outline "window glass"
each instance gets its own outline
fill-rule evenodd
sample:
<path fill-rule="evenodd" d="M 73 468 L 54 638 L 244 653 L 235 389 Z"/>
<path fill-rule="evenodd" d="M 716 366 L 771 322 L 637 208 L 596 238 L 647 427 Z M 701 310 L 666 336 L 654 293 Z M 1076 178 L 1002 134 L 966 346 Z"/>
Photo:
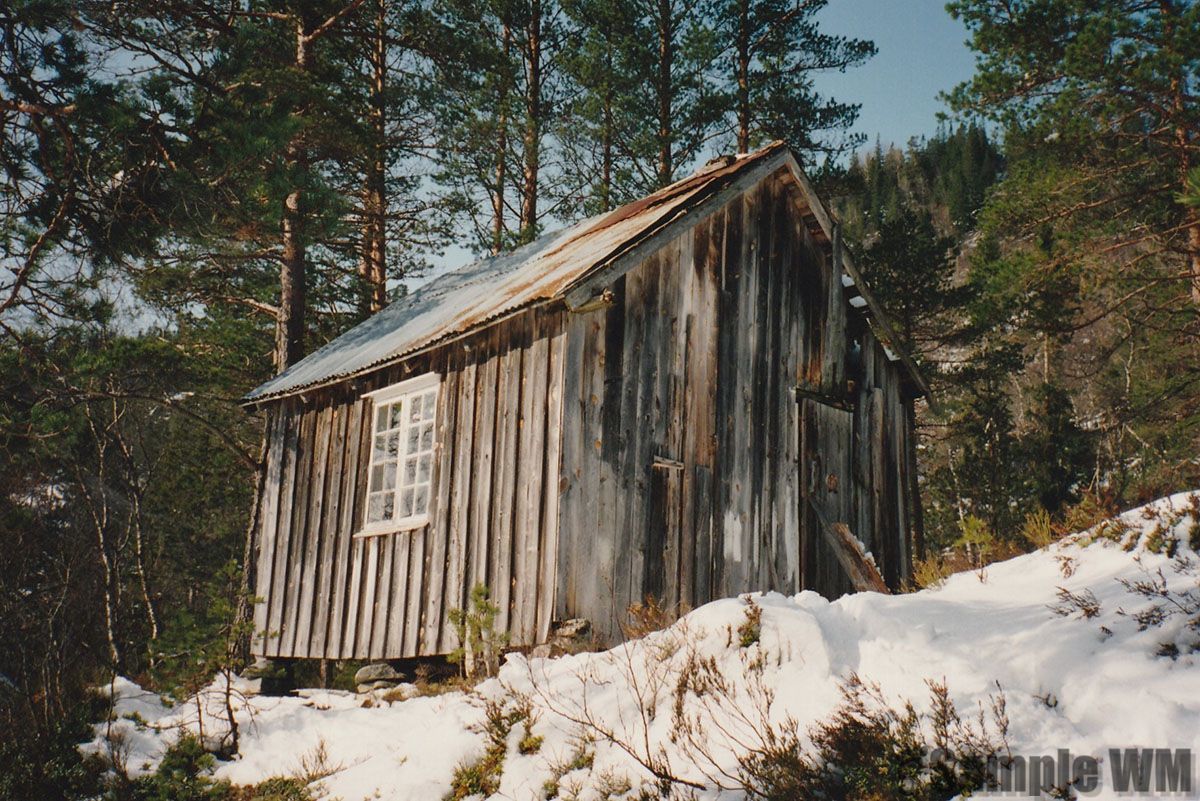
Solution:
<path fill-rule="evenodd" d="M 364 520 L 367 528 L 381 531 L 410 524 L 420 525 L 428 513 L 432 489 L 437 399 L 438 388 L 423 381 L 420 387 L 411 392 L 386 393 L 375 402 L 373 440 Z"/>

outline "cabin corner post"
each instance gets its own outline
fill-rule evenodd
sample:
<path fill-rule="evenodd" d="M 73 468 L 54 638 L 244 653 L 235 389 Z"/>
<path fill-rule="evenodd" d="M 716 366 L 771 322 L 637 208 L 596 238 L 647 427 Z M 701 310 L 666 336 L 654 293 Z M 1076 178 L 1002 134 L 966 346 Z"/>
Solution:
<path fill-rule="evenodd" d="M 235 650 L 238 661 L 249 665 L 255 633 L 255 613 L 254 592 L 258 555 L 262 539 L 259 533 L 266 483 L 266 461 L 268 457 L 270 436 L 273 416 L 268 408 L 265 415 L 260 442 L 259 452 L 254 471 L 254 489 L 249 518 L 245 528 L 240 583 L 234 622 L 235 629 L 238 633 Z"/>

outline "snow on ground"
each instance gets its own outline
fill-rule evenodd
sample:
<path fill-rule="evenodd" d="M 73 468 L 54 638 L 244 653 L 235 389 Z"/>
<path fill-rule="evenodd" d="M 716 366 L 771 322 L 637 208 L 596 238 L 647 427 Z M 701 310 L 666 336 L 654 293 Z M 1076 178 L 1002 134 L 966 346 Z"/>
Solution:
<path fill-rule="evenodd" d="M 1058 749 L 1101 757 L 1105 780 L 1108 749 L 1133 747 L 1188 748 L 1200 753 L 1200 664 L 1188 651 L 1174 659 L 1156 655 L 1163 641 L 1188 642 L 1180 617 L 1142 632 L 1130 614 L 1148 605 L 1121 584 L 1155 576 L 1159 568 L 1172 590 L 1196 588 L 1196 576 L 1178 573 L 1158 546 L 1164 536 L 1187 544 L 1200 528 L 1200 496 L 1180 494 L 1122 515 L 1115 526 L 1078 535 L 1039 552 L 950 577 L 941 587 L 907 595 L 856 594 L 830 602 L 814 594 L 753 596 L 762 613 L 759 642 L 742 648 L 740 629 L 748 618 L 746 598 L 720 600 L 693 611 L 675 625 L 604 653 L 544 660 L 510 656 L 497 679 L 483 683 L 473 695 L 457 693 L 392 702 L 334 691 L 308 691 L 291 698 L 250 697 L 238 703 L 242 734 L 241 757 L 219 765 L 216 775 L 241 784 L 300 771 L 324 742 L 328 765 L 341 768 L 322 782 L 330 797 L 432 800 L 446 793 L 455 765 L 483 753 L 483 699 L 529 697 L 533 733 L 544 740 L 532 754 L 519 753 L 525 725 L 512 730 L 498 799 L 541 799 L 546 781 L 558 779 L 562 797 L 602 798 L 606 792 L 652 785 L 649 763 L 705 788 L 696 798 L 741 798 L 727 776 L 736 773 L 736 751 L 755 744 L 756 730 L 791 716 L 805 729 L 839 705 L 841 683 L 853 673 L 878 684 L 888 701 L 928 704 L 928 680 L 944 681 L 959 709 L 969 716 L 1002 690 L 1010 722 L 1008 743 L 1018 755 L 1054 754 Z M 117 715 L 135 714 L 141 720 L 119 719 L 110 726 L 122 736 L 131 772 L 149 769 L 182 728 L 196 729 L 196 702 L 171 709 L 127 680 L 115 683 Z M 676 707 L 681 674 L 696 675 L 696 665 L 706 660 L 730 681 L 726 692 L 687 693 Z M 1099 614 L 1056 614 L 1060 587 L 1081 596 L 1094 592 Z M 206 735 L 221 730 L 216 716 L 204 718 Z M 593 756 L 570 770 L 566 768 L 581 751 Z M 106 726 L 100 726 L 93 747 L 103 749 Z M 219 707 L 217 684 L 203 701 Z M 1104 780 L 1099 797 L 1117 796 Z M 688 738 L 684 720 L 696 727 Z"/>

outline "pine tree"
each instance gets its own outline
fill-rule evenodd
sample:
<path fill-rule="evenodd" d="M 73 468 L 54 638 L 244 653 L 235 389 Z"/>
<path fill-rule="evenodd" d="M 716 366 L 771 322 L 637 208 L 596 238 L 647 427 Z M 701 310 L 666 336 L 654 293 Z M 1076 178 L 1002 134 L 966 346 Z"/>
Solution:
<path fill-rule="evenodd" d="M 1200 159 L 1200 110 L 1192 99 L 1200 69 L 1200 8 L 1195 3 L 1051 0 L 1031 4 L 962 0 L 948 6 L 968 27 L 979 66 L 975 77 L 956 89 L 949 99 L 959 113 L 986 116 L 1004 128 L 1006 159 L 1003 180 L 991 190 L 977 222 L 988 251 L 972 259 L 972 281 L 981 288 L 980 318 L 984 326 L 1003 333 L 1027 354 L 1027 384 L 1052 383 L 1068 391 L 1076 413 L 1090 422 L 1101 458 L 1093 473 L 1123 492 L 1144 480 L 1158 489 L 1182 488 L 1198 479 L 1189 457 L 1200 421 L 1200 324 L 1200 209 L 1187 203 L 1188 177 Z"/>
<path fill-rule="evenodd" d="M 1047 218 L 1089 226 L 1096 235 L 1087 239 L 1079 253 L 1139 248 L 1161 253 L 1168 262 L 1179 253 L 1184 262 L 1170 279 L 1189 286 L 1194 304 L 1200 304 L 1200 211 L 1176 200 L 1186 190 L 1188 173 L 1200 163 L 1200 110 L 1194 97 L 1200 66 L 1200 6 L 1185 0 L 1079 2 L 1075 0 L 1011 3 L 1006 0 L 955 0 L 947 9 L 966 24 L 979 59 L 977 75 L 956 89 L 949 99 L 959 111 L 989 115 L 1009 129 L 1011 155 L 1027 154 L 1036 164 L 1024 178 L 1027 207 L 1010 221 L 1028 228 Z M 1116 230 L 1103 231 L 1103 223 L 1126 218 Z"/>
<path fill-rule="evenodd" d="M 469 76 L 444 103 L 441 116 L 441 182 L 455 194 L 459 211 L 470 220 L 478 246 L 494 254 L 513 245 L 530 241 L 540 232 L 543 220 L 556 210 L 541 204 L 543 197 L 554 197 L 558 174 L 543 167 L 552 160 L 548 138 L 563 102 L 564 83 L 561 68 L 566 40 L 565 17 L 556 0 L 499 0 L 474 6 L 474 15 L 463 19 L 476 46 L 475 53 L 459 65 Z M 481 205 L 489 211 L 486 216 L 480 214 Z"/>
<path fill-rule="evenodd" d="M 813 75 L 826 71 L 842 72 L 865 62 L 877 52 L 872 42 L 822 33 L 815 18 L 828 1 L 793 2 L 789 0 L 715 0 L 709 8 L 715 37 L 720 47 L 719 67 L 725 87 L 724 111 L 725 123 L 740 152 L 746 152 L 766 141 L 782 138 L 798 150 L 814 165 L 819 155 L 831 160 L 862 143 L 862 137 L 847 134 L 858 116 L 859 106 L 821 97 L 815 89 Z"/>
<path fill-rule="evenodd" d="M 629 0 L 570 0 L 564 4 L 576 44 L 565 52 L 564 69 L 574 89 L 571 99 L 565 104 L 555 134 L 562 147 L 564 176 L 558 201 L 562 217 L 573 218 L 606 211 L 635 197 L 636 193 L 627 132 L 636 126 L 631 109 L 631 98 L 643 77 L 635 70 L 632 55 L 635 51 L 634 38 L 637 34 L 637 4 Z"/>

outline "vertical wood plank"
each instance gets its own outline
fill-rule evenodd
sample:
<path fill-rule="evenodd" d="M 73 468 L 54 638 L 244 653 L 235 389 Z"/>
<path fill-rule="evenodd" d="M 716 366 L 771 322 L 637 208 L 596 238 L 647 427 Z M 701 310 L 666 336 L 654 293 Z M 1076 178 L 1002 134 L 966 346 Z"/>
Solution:
<path fill-rule="evenodd" d="M 285 431 L 279 513 L 273 558 L 269 596 L 270 604 L 266 637 L 266 653 L 270 656 L 279 656 L 280 638 L 286 601 L 286 577 L 288 554 L 291 539 L 293 498 L 295 493 L 296 473 L 299 452 L 300 418 L 291 402 L 285 402 L 281 411 Z"/>
<path fill-rule="evenodd" d="M 360 592 L 359 617 L 355 654 L 365 658 L 372 658 L 372 642 L 375 616 L 378 612 L 377 603 L 377 589 L 380 555 L 380 543 L 382 538 L 377 535 L 361 539 L 364 546 L 365 555 Z"/>
<path fill-rule="evenodd" d="M 539 557 L 541 549 L 543 479 L 546 459 L 545 447 L 547 404 L 548 335 L 547 322 L 539 318 L 534 324 L 529 343 L 522 361 L 521 427 L 516 469 L 518 480 L 518 505 L 515 525 L 520 528 L 521 534 L 515 541 L 520 547 L 514 554 L 515 582 L 514 617 L 511 628 L 515 643 L 534 645 L 536 634 L 537 597 L 540 574 Z"/>
<path fill-rule="evenodd" d="M 402 605 L 406 589 L 402 582 L 397 586 L 392 574 L 392 564 L 397 550 L 406 551 L 409 540 L 409 531 L 372 537 L 379 555 L 377 560 L 378 574 L 374 577 L 373 592 L 368 597 L 373 609 L 369 653 L 371 659 L 383 659 L 386 652 L 389 620 L 395 616 L 393 600 Z"/>
<path fill-rule="evenodd" d="M 547 382 L 544 432 L 545 452 L 542 486 L 542 504 L 540 559 L 540 576 L 538 580 L 535 641 L 542 642 L 548 640 L 555 606 L 556 571 L 558 567 L 560 491 L 559 479 L 562 468 L 562 448 L 565 431 L 562 423 L 564 366 L 566 337 L 564 316 L 561 311 L 548 323 L 547 362 Z"/>
<path fill-rule="evenodd" d="M 360 650 L 360 642 L 361 614 L 363 606 L 362 584 L 370 540 L 366 538 L 354 538 L 351 542 L 351 564 L 346 596 L 346 615 L 342 637 L 341 658 L 346 659 L 368 658 L 370 651 Z"/>
<path fill-rule="evenodd" d="M 413 594 L 420 598 L 420 589 L 413 587 L 409 581 L 410 550 L 415 547 L 414 536 L 418 530 L 400 532 L 386 537 L 391 540 L 390 559 L 385 560 L 380 570 L 381 582 L 390 585 L 390 593 L 383 590 L 379 591 L 381 608 L 386 610 L 385 620 L 376 624 L 382 631 L 381 641 L 378 646 L 379 659 L 396 659 L 404 656 L 404 642 L 406 637 L 407 605 L 414 601 Z"/>
<path fill-rule="evenodd" d="M 276 544 L 279 536 L 280 501 L 284 485 L 286 409 L 281 403 L 268 412 L 268 446 L 266 456 L 266 472 L 260 517 L 259 543 L 255 581 L 255 592 L 257 599 L 254 611 L 254 632 L 252 638 L 252 653 L 265 656 L 268 652 L 269 613 Z"/>
<path fill-rule="evenodd" d="M 313 442 L 313 469 L 310 480 L 310 494 L 306 528 L 302 529 L 305 543 L 302 571 L 299 577 L 299 594 L 296 612 L 296 630 L 293 654 L 300 657 L 307 657 L 313 655 L 311 638 L 317 600 L 315 592 L 318 579 L 326 489 L 325 485 L 330 449 L 333 408 L 327 404 L 314 413 L 316 418 Z"/>
<path fill-rule="evenodd" d="M 497 409 L 496 396 L 499 377 L 499 355 L 496 351 L 495 337 L 488 337 L 489 356 L 478 371 L 477 378 L 474 444 L 476 452 L 472 474 L 470 538 L 470 577 L 468 591 L 478 584 L 488 584 L 492 534 L 491 522 Z"/>
<path fill-rule="evenodd" d="M 443 617 L 451 608 L 466 609 L 470 581 L 469 566 L 469 554 L 472 487 L 475 474 L 474 466 L 475 398 L 477 365 L 472 356 L 461 369 L 458 382 L 455 425 L 443 435 L 454 440 L 453 461 L 444 472 L 450 483 L 449 507 L 447 511 L 449 529 L 448 562 Z M 453 627 L 442 621 L 438 653 L 448 653 L 460 645 Z"/>
<path fill-rule="evenodd" d="M 337 520 L 337 536 L 335 541 L 331 583 L 331 604 L 327 640 L 326 657 L 335 659 L 344 658 L 349 655 L 344 651 L 345 641 L 346 615 L 350 593 L 350 575 L 354 553 L 353 540 L 358 477 L 359 452 L 362 446 L 363 434 L 363 414 L 367 401 L 359 399 L 349 405 L 347 417 L 342 473 L 339 479 L 339 500 Z"/>
<path fill-rule="evenodd" d="M 463 367 L 461 357 L 448 361 L 438 398 L 437 423 L 435 451 L 430 532 L 428 537 L 429 555 L 428 585 L 424 592 L 424 607 L 418 652 L 433 654 L 439 653 L 438 648 L 444 614 L 443 603 L 448 591 L 447 586 L 454 578 L 450 565 L 454 558 L 451 537 L 451 516 L 450 481 L 458 440 L 455 433 L 458 429 L 457 407 L 461 374 Z"/>
<path fill-rule="evenodd" d="M 278 657 L 294 656 L 297 612 L 303 562 L 313 450 L 315 415 L 311 410 L 305 409 L 300 414 L 297 441 L 297 461 L 292 498 L 291 517 L 288 532 L 288 546 L 283 574 L 285 579 L 279 634 Z"/>
<path fill-rule="evenodd" d="M 334 556 L 337 546 L 339 531 L 338 526 L 341 497 L 340 490 L 341 478 L 345 469 L 346 449 L 346 428 L 350 410 L 349 404 L 339 401 L 331 406 L 330 434 L 328 441 L 327 469 L 322 491 L 326 498 L 320 524 L 321 536 L 320 555 L 316 563 L 313 621 L 310 637 L 309 656 L 324 658 L 327 654 L 327 636 L 330 614 L 333 602 L 332 591 L 334 572 Z"/>
<path fill-rule="evenodd" d="M 429 527 L 412 530 L 408 553 L 406 590 L 407 595 L 403 605 L 396 605 L 395 614 L 404 616 L 402 655 L 406 657 L 417 656 L 421 623 L 422 598 L 425 591 L 425 577 L 426 541 Z"/>
<path fill-rule="evenodd" d="M 489 536 L 492 551 L 489 571 L 491 595 L 499 610 L 496 617 L 496 625 L 499 630 L 508 631 L 512 610 L 514 527 L 513 521 L 516 493 L 516 467 L 520 421 L 521 369 L 522 349 L 512 346 L 513 333 L 509 333 L 507 340 L 501 343 L 496 408 L 496 449 L 493 462 L 494 499 Z"/>

